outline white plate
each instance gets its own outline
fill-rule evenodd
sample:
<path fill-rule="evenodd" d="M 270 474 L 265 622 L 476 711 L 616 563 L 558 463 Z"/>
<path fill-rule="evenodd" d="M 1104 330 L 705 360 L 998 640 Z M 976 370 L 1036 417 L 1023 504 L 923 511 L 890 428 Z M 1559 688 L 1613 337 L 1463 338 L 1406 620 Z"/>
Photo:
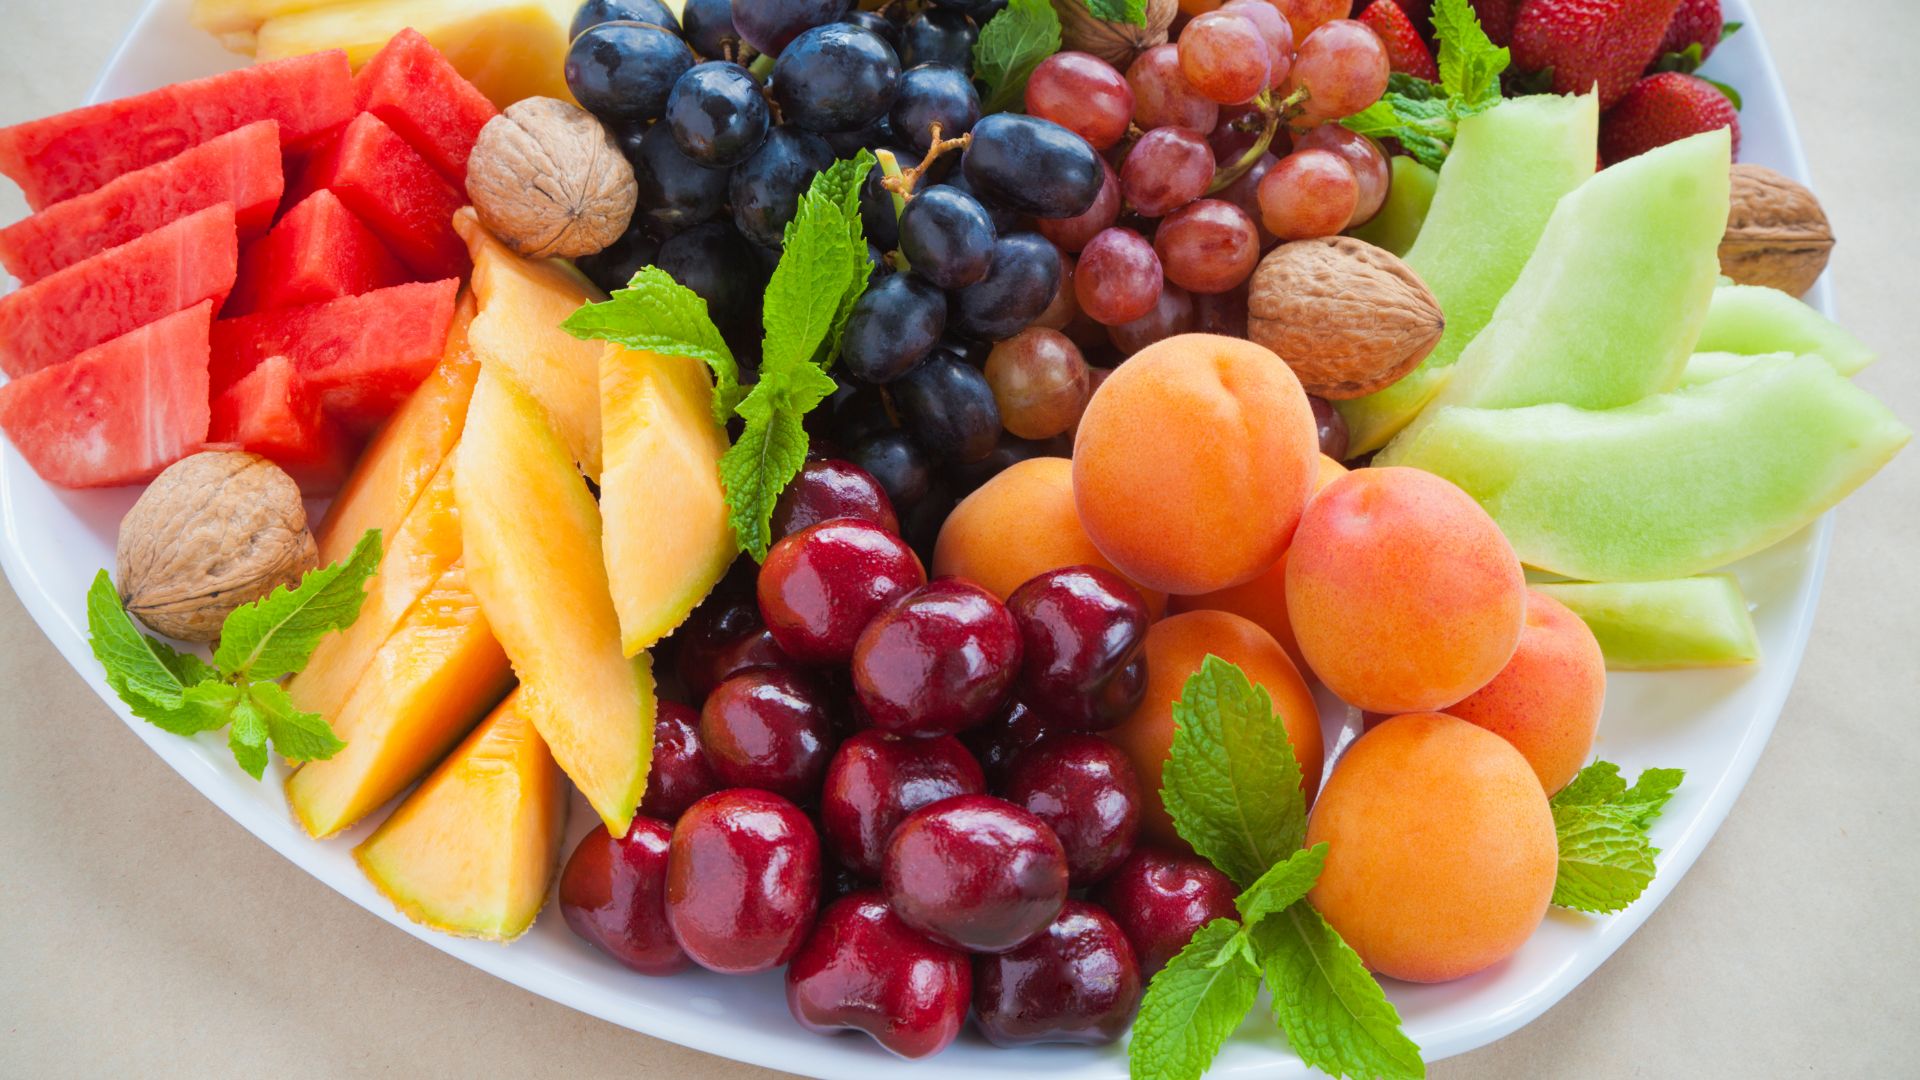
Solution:
<path fill-rule="evenodd" d="M 137 491 L 62 492 L 43 484 L 11 446 L 0 442 L 0 563 L 26 607 L 82 678 L 165 762 L 244 827 L 328 886 L 432 946 L 544 997 L 635 1030 L 725 1057 L 822 1078 L 915 1077 L 919 1080 L 1044 1072 L 1061 1080 L 1113 1080 L 1127 1075 L 1121 1047 L 997 1050 L 972 1033 L 932 1060 L 906 1065 L 860 1035 L 825 1039 L 801 1031 L 787 1014 L 778 974 L 738 979 L 697 972 L 654 980 L 627 972 L 577 940 L 550 911 L 521 942 L 501 946 L 452 938 L 419 927 L 399 915 L 362 877 L 349 853 L 363 830 L 324 844 L 309 839 L 291 822 L 276 773 L 260 784 L 240 773 L 220 736 L 180 739 L 132 717 L 107 688 L 86 643 L 83 595 L 97 569 L 112 565 L 116 525 Z M 1684 767 L 1689 778 L 1655 829 L 1660 874 L 1642 899 L 1622 914 L 1600 919 L 1556 910 L 1515 958 L 1475 977 L 1439 987 L 1387 983 L 1411 1034 L 1431 1061 L 1478 1047 L 1518 1029 L 1558 1001 L 1603 963 L 1673 889 L 1727 815 L 1762 752 L 1788 693 L 1810 631 L 1831 531 L 1831 518 L 1735 568 L 1755 610 L 1766 661 L 1754 670 L 1612 676 L 1597 752 L 1632 774 L 1649 765 Z M 88 100 L 114 98 L 233 67 L 237 61 L 188 24 L 189 0 L 154 0 L 133 26 Z M 1726 0 L 1727 15 L 1747 25 L 1715 54 L 1709 73 L 1742 89 L 1743 157 L 1805 180 L 1807 171 L 1778 78 L 1745 0 Z M 1308 1076 L 1262 1011 L 1257 1011 L 1209 1075 Z M 584 834 L 593 818 L 576 799 L 570 836 Z M 1824 310 L 1829 300 L 1824 281 L 1810 298 Z M 1346 734 L 1330 719 L 1329 742 Z"/>

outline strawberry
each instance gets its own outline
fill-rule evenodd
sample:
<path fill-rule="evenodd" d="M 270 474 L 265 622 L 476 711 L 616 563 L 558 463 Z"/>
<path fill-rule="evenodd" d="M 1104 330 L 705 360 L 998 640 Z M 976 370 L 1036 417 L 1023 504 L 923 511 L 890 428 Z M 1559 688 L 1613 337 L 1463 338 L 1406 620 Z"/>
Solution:
<path fill-rule="evenodd" d="M 1375 0 L 1360 14 L 1360 21 L 1375 32 L 1384 45 L 1392 70 L 1430 81 L 1438 81 L 1439 74 L 1435 59 L 1405 11 L 1393 0 Z"/>
<path fill-rule="evenodd" d="M 1599 142 L 1603 160 L 1610 165 L 1689 136 L 1724 127 L 1731 128 L 1734 157 L 1738 155 L 1740 133 L 1737 112 L 1732 102 L 1715 86 L 1694 76 L 1670 71 L 1640 79 L 1602 119 Z"/>
<path fill-rule="evenodd" d="M 1520 8 L 1524 5 L 1525 0 L 1470 0 L 1483 29 L 1495 45 L 1504 47 L 1510 44 L 1513 27 Z"/>
<path fill-rule="evenodd" d="M 1560 94 L 1583 93 L 1598 84 L 1602 110 L 1618 102 L 1655 57 L 1655 52 L 1681 0 L 1528 0 L 1514 23 L 1512 42 L 1514 66 L 1522 71 L 1536 72 L 1552 68 L 1551 90 Z"/>
<path fill-rule="evenodd" d="M 1691 45 L 1700 44 L 1702 61 L 1709 56 L 1720 41 L 1724 24 L 1720 0 L 1682 0 L 1681 5 L 1668 26 L 1663 39 L 1655 53 L 1656 59 L 1671 53 L 1684 53 Z"/>

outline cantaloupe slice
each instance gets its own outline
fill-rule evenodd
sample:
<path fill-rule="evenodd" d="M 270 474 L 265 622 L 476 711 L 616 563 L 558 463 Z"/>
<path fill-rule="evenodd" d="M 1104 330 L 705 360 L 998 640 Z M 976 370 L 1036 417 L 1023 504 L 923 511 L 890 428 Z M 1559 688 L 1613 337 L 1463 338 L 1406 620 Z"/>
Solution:
<path fill-rule="evenodd" d="M 1823 355 L 1842 375 L 1852 376 L 1876 359 L 1873 349 L 1799 299 L 1779 290 L 1760 286 L 1723 285 L 1715 290 L 1696 348 L 1699 352 L 1723 352 L 1750 355 L 1783 352 Z"/>
<path fill-rule="evenodd" d="M 717 462 L 729 446 L 726 432 L 712 417 L 712 382 L 706 366 L 697 360 L 635 351 L 609 343 L 603 355 L 600 374 L 605 466 L 601 479 L 601 510 L 605 523 L 604 547 L 609 582 L 620 622 L 624 650 L 629 657 L 651 646 L 678 626 L 725 573 L 737 551 Z"/>
<path fill-rule="evenodd" d="M 604 561 L 600 511 L 545 411 L 504 372 L 489 363 L 483 369 L 470 407 L 468 428 L 456 456 L 455 487 L 472 587 L 523 685 L 524 704 L 559 763 L 616 836 L 623 836 L 644 790 L 651 759 L 655 706 L 649 659 L 625 657 Z"/>
<path fill-rule="evenodd" d="M 1760 646 L 1749 607 L 1736 579 L 1729 575 L 1711 575 L 1666 581 L 1609 583 L 1544 583 L 1532 587 L 1566 605 L 1584 620 L 1597 638 L 1610 670 L 1649 670 L 1748 665 L 1760 660 Z"/>
<path fill-rule="evenodd" d="M 354 825 L 422 775 L 501 698 L 511 684 L 511 669 L 471 590 L 465 567 L 456 563 L 422 596 L 363 671 L 350 698 L 329 720 L 346 746 L 331 759 L 308 762 L 287 779 L 287 796 L 296 818 L 311 835 L 324 838 Z"/>
<path fill-rule="evenodd" d="M 523 706 L 524 696 L 517 692 L 500 705 L 354 853 L 369 879 L 409 918 L 440 931 L 492 940 L 512 940 L 528 930 L 544 903 L 559 861 L 567 809 L 565 780 Z"/>
<path fill-rule="evenodd" d="M 544 408 L 574 461 L 591 477 L 598 479 L 602 470 L 599 370 L 602 342 L 577 339 L 560 328 L 563 321 L 585 303 L 603 301 L 607 297 L 564 261 L 522 259 L 492 237 L 469 207 L 455 216 L 455 228 L 467 242 L 474 267 L 472 282 L 480 310 L 470 330 L 471 345 L 482 360 L 501 367 Z"/>

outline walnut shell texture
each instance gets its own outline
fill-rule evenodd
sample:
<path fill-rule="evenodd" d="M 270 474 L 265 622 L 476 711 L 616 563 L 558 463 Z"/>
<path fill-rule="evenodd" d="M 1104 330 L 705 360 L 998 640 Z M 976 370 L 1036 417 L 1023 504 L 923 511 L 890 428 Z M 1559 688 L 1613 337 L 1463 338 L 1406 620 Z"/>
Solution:
<path fill-rule="evenodd" d="M 517 254 L 532 258 L 586 256 L 603 250 L 627 231 L 638 200 L 635 176 L 612 134 L 593 116 L 577 106 L 551 98 L 534 97 L 517 102 L 484 126 L 469 161 L 467 192 L 484 226 Z"/>
<path fill-rule="evenodd" d="M 1063 49 L 1086 52 L 1096 56 L 1123 72 L 1142 51 L 1168 41 L 1170 27 L 1179 10 L 1178 0 L 1147 0 L 1146 26 L 1136 26 L 1125 22 L 1101 20 L 1093 16 L 1085 0 L 1051 0 L 1062 24 Z"/>
<path fill-rule="evenodd" d="M 1718 252 L 1723 273 L 1740 284 L 1769 286 L 1799 297 L 1809 290 L 1826 267 L 1834 244 L 1832 229 L 1818 198 L 1809 189 L 1774 171 L 1758 165 L 1744 163 L 1733 165 L 1731 207 L 1727 231 Z"/>
<path fill-rule="evenodd" d="M 317 564 L 317 550 L 297 484 L 268 459 L 246 452 L 210 451 L 190 456 L 162 471 L 122 520 L 118 540 L 116 581 L 127 610 L 154 631 L 182 640 L 200 642 L 216 640 L 227 615 L 236 607 L 254 601 L 281 584 L 292 585 Z"/>
<path fill-rule="evenodd" d="M 1339 236 L 1283 244 L 1267 255 L 1253 274 L 1249 295 L 1249 338 L 1273 351 L 1289 364 L 1308 393 L 1328 399 L 1351 399 L 1381 390 L 1413 370 L 1439 343 L 1445 322 L 1437 299 L 1408 265 L 1385 250 L 1350 237 Z"/>

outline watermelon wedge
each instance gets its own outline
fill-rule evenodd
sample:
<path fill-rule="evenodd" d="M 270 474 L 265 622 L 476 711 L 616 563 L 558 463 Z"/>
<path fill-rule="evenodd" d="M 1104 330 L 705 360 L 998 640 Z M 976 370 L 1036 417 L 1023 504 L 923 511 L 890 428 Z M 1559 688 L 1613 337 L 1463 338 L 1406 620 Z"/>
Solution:
<path fill-rule="evenodd" d="M 212 335 L 211 383 L 214 394 L 222 395 L 271 356 L 289 357 L 298 376 L 329 410 L 352 430 L 367 432 L 391 414 L 440 362 L 454 312 L 459 284 L 457 278 L 428 283 L 412 283 L 310 306 L 261 313 L 215 323 Z"/>
<path fill-rule="evenodd" d="M 452 215 L 467 203 L 464 193 L 451 185 L 385 123 L 372 114 L 362 113 L 350 122 L 335 142 L 315 154 L 294 197 L 303 199 L 314 190 L 329 189 L 379 236 L 393 253 L 422 280 L 464 276 L 470 267 L 466 246 L 452 228 Z"/>
<path fill-rule="evenodd" d="M 443 177 L 464 190 L 468 160 L 481 129 L 499 110 L 471 83 L 418 31 L 409 27 L 396 34 L 355 76 L 356 107 L 379 118 L 423 157 Z"/>
<path fill-rule="evenodd" d="M 336 50 L 259 64 L 0 129 L 0 173 L 15 180 L 33 211 L 99 188 L 123 174 L 166 160 L 214 137 L 260 120 L 277 120 L 284 149 L 299 149 L 308 139 L 344 124 L 353 113 L 352 73 L 344 53 Z"/>
<path fill-rule="evenodd" d="M 268 458 L 283 468 L 308 496 L 331 495 L 342 484 L 352 461 L 354 443 L 339 423 L 324 412 L 319 399 L 299 377 L 292 361 L 281 355 L 267 358 L 212 402 L 208 441 L 232 445 Z"/>
<path fill-rule="evenodd" d="M 270 233 L 242 253 L 235 287 L 223 313 L 229 318 L 250 313 L 309 305 L 405 283 L 411 276 L 369 228 L 325 188 L 307 197 L 280 220 Z"/>
<path fill-rule="evenodd" d="M 56 272 L 0 299 L 0 369 L 15 378 L 69 360 L 83 351 L 204 300 L 222 303 L 234 283 L 237 261 L 237 241 L 233 206 L 222 202 Z"/>
<path fill-rule="evenodd" d="M 94 191 L 57 204 L 0 231 L 0 262 L 25 285 L 112 247 L 123 244 L 193 212 L 225 202 L 232 205 L 241 244 L 265 234 L 281 199 L 283 180 L 277 122 L 267 119 L 219 136 L 168 160 L 124 175 Z"/>
<path fill-rule="evenodd" d="M 208 383 L 209 332 L 213 308 L 208 300 L 89 349 L 65 363 L 35 371 L 0 386 L 0 426 L 39 475 L 49 483 L 66 488 L 102 487 L 144 482 L 174 462 L 201 449 L 209 430 Z"/>

